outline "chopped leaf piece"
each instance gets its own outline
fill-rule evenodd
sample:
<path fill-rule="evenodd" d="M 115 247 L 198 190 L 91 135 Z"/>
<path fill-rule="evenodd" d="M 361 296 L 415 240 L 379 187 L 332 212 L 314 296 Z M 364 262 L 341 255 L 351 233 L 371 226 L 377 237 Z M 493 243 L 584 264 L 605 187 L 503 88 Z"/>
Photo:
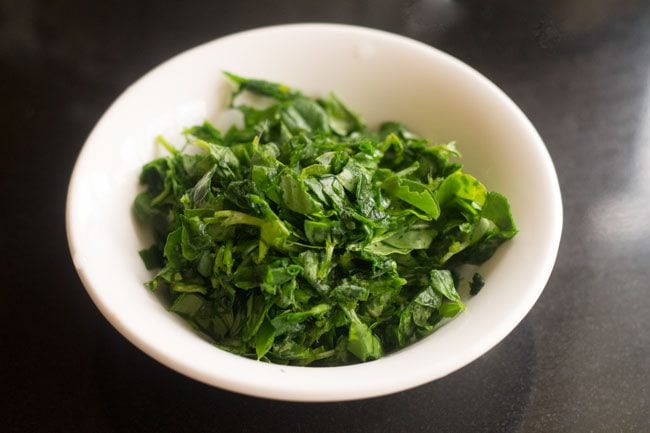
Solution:
<path fill-rule="evenodd" d="M 273 344 L 275 336 L 275 329 L 271 323 L 267 318 L 262 323 L 255 337 L 255 347 L 257 358 L 258 360 L 262 358 L 271 348 Z"/>
<path fill-rule="evenodd" d="M 475 273 L 470 284 L 470 295 L 474 296 L 478 294 L 485 284 L 485 281 L 481 274 L 477 273 Z"/>
<path fill-rule="evenodd" d="M 350 323 L 347 347 L 350 352 L 363 362 L 369 359 L 379 359 L 383 354 L 382 347 L 380 341 L 364 323 L 359 319 L 354 311 L 347 311 L 350 318 Z"/>
<path fill-rule="evenodd" d="M 141 250 L 139 254 L 147 269 L 150 270 L 163 267 L 164 265 L 164 259 L 162 253 L 157 245 L 152 245 L 150 248 Z"/>

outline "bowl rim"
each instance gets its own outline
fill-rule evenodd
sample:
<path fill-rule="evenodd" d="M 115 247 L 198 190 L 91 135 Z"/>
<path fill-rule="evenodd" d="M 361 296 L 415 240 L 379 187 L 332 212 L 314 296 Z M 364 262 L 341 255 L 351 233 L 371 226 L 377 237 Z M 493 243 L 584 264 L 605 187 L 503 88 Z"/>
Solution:
<path fill-rule="evenodd" d="M 204 383 L 247 395 L 289 401 L 341 401 L 374 397 L 390 394 L 412 388 L 448 375 L 477 359 L 499 343 L 513 330 L 531 309 L 541 294 L 549 279 L 558 253 L 563 223 L 563 212 L 560 186 L 551 157 L 538 132 L 518 106 L 497 86 L 476 70 L 455 57 L 434 47 L 407 37 L 381 30 L 354 25 L 325 23 L 299 23 L 259 27 L 234 33 L 211 40 L 177 54 L 150 70 L 126 88 L 112 103 L 101 116 L 86 139 L 77 157 L 69 182 L 66 204 L 66 230 L 69 249 L 74 264 L 81 281 L 92 300 L 105 318 L 129 341 L 152 358 L 186 376 Z M 542 157 L 546 175 L 552 184 L 548 186 L 552 192 L 553 200 L 551 212 L 555 223 L 552 228 L 549 242 L 546 246 L 547 253 L 542 264 L 543 270 L 536 282 L 536 290 L 530 290 L 518 310 L 499 323 L 490 336 L 479 341 L 472 349 L 446 363 L 434 373 L 426 377 L 405 374 L 403 380 L 376 384 L 365 388 L 336 393 L 296 388 L 275 389 L 265 385 L 217 374 L 211 374 L 183 363 L 182 357 L 172 357 L 160 351 L 158 347 L 145 340 L 134 330 L 125 325 L 103 301 L 76 255 L 77 245 L 81 240 L 72 223 L 73 199 L 77 193 L 84 157 L 100 126 L 135 87 L 171 64 L 196 51 L 240 37 L 269 32 L 281 32 L 287 30 L 349 33 L 400 42 L 405 48 L 419 50 L 423 55 L 438 56 L 462 69 L 487 88 L 518 117 Z M 320 370 L 341 369 L 357 369 L 366 364 L 326 367 L 282 367 L 286 369 Z M 237 357 L 244 361 L 259 362 Z"/>

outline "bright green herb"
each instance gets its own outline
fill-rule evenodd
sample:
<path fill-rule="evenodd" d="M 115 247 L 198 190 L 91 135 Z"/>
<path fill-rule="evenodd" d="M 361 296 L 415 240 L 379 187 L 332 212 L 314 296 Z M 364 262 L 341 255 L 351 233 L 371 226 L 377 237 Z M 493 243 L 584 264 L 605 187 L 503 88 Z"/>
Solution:
<path fill-rule="evenodd" d="M 244 127 L 232 127 L 224 134 L 208 122 L 185 130 L 188 145 L 201 151 L 186 153 L 158 138 L 171 155 L 145 164 L 139 180 L 147 189 L 135 198 L 134 211 L 138 220 L 154 229 L 155 245 L 139 253 L 148 268 L 161 268 L 148 286 L 169 296 L 170 308 L 218 346 L 235 354 L 286 364 L 336 365 L 376 359 L 431 333 L 443 318 L 453 317 L 464 309 L 459 293 L 458 267 L 463 264 L 479 264 L 488 259 L 500 244 L 517 233 L 506 197 L 487 190 L 482 183 L 462 170 L 454 143 L 432 145 L 396 122 L 383 123 L 375 133 L 367 130 L 361 119 L 333 95 L 315 100 L 288 86 L 226 74 L 235 85 L 234 97 L 245 91 L 268 97 L 274 102 L 264 109 L 243 105 L 235 107 L 244 115 Z M 472 291 L 483 284 L 474 278 Z"/>

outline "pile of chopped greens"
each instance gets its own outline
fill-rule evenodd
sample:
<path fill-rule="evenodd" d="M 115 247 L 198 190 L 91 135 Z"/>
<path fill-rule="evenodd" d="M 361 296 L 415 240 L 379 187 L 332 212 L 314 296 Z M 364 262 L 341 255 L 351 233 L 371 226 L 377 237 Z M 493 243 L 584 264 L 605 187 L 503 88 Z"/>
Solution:
<path fill-rule="evenodd" d="M 377 131 L 368 131 L 361 119 L 333 95 L 316 100 L 284 85 L 226 74 L 234 85 L 232 105 L 243 114 L 243 125 L 221 132 L 208 122 L 184 130 L 188 145 L 181 152 L 159 137 L 171 155 L 145 164 L 139 180 L 147 189 L 136 197 L 133 211 L 140 222 L 154 229 L 155 245 L 139 253 L 148 269 L 160 269 L 148 286 L 167 299 L 171 309 L 219 347 L 243 356 L 284 364 L 338 365 L 376 359 L 430 334 L 444 318 L 453 317 L 465 308 L 458 293 L 460 264 L 481 264 L 517 232 L 506 198 L 495 192 L 488 192 L 483 184 L 462 170 L 455 143 L 432 145 L 396 122 L 383 123 Z M 243 91 L 267 97 L 273 102 L 262 109 L 235 103 Z M 478 273 L 469 284 L 473 294 L 484 285 Z"/>

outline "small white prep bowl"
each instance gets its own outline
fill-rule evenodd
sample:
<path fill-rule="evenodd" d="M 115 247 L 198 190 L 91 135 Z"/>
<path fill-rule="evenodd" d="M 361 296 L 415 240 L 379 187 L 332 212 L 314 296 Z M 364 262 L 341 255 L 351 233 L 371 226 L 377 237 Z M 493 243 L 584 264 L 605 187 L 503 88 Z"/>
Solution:
<path fill-rule="evenodd" d="M 301 24 L 270 27 L 240 33 L 212 41 L 176 56 L 142 77 L 119 97 L 98 122 L 81 151 L 70 182 L 67 206 L 67 233 L 73 261 L 89 295 L 107 319 L 132 343 L 165 365 L 196 380 L 235 392 L 276 399 L 302 401 L 339 401 L 383 395 L 410 388 L 444 376 L 470 363 L 501 341 L 531 309 L 549 278 L 557 254 L 562 226 L 562 207 L 558 181 L 551 159 L 538 133 L 517 106 L 490 81 L 462 62 L 427 45 L 386 32 L 350 26 L 326 24 Z M 333 91 L 372 126 L 384 120 L 397 120 L 435 142 L 457 141 L 467 171 L 509 198 L 520 233 L 480 269 L 487 283 L 479 295 L 466 300 L 468 309 L 433 334 L 413 345 L 376 361 L 343 367 L 298 367 L 269 364 L 232 355 L 213 346 L 191 330 L 179 317 L 167 311 L 155 295 L 142 286 L 151 276 L 138 257 L 138 250 L 150 246 L 145 233 L 134 221 L 130 206 L 139 189 L 138 176 L 142 165 L 162 153 L 153 142 L 158 133 L 175 139 L 183 127 L 214 118 L 225 105 L 229 87 L 221 71 L 287 83 L 314 96 Z"/>

